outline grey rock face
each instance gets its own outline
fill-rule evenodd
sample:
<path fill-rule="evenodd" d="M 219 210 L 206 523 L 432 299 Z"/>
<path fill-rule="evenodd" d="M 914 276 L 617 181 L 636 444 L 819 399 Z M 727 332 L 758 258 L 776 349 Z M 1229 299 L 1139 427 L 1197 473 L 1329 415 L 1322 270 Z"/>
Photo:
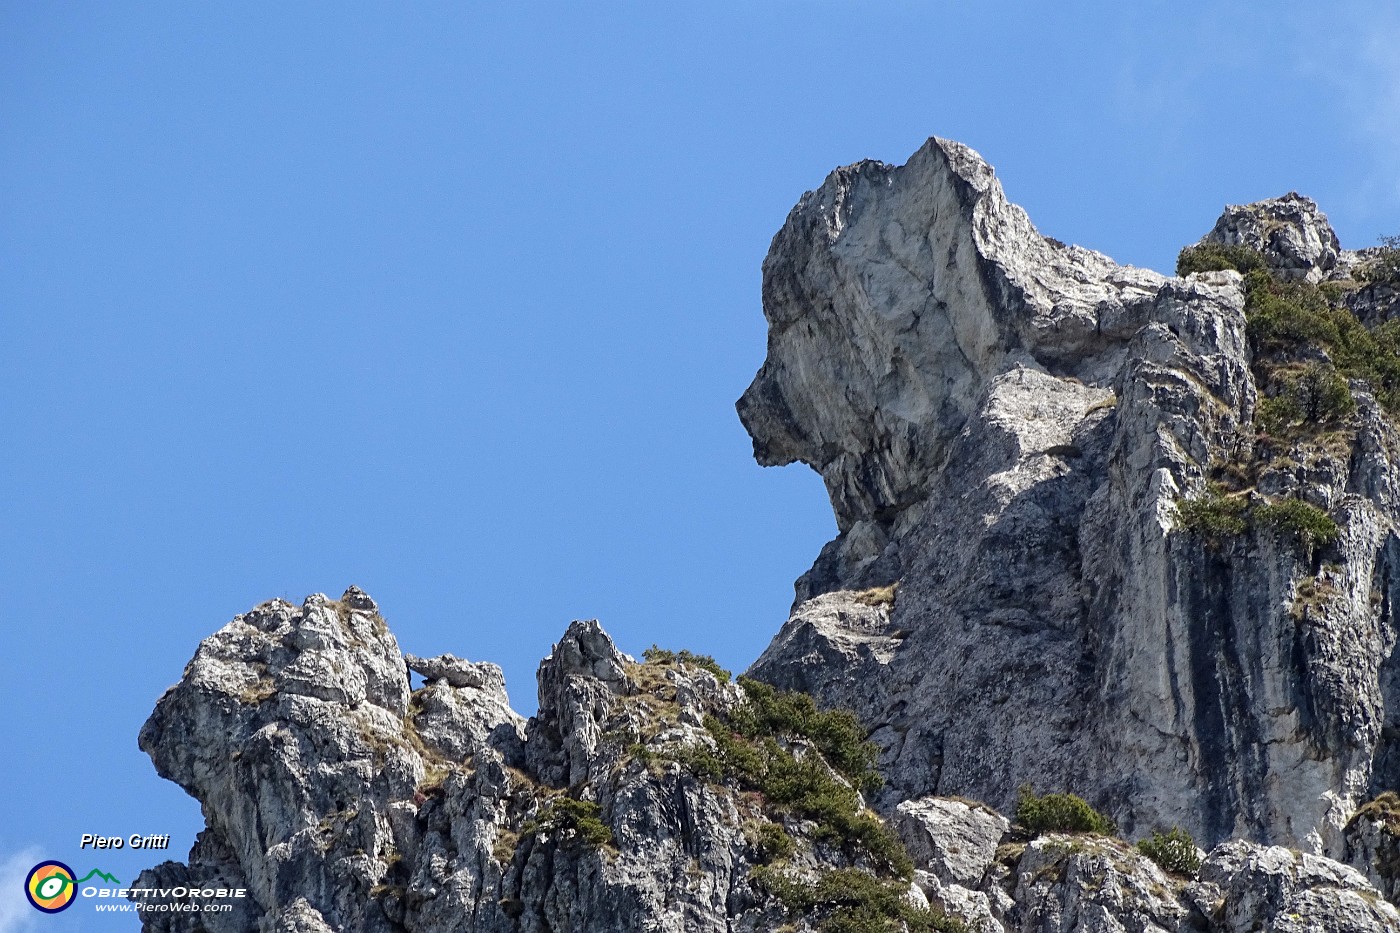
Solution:
<path fill-rule="evenodd" d="M 1251 248 L 1263 254 L 1271 269 L 1286 280 L 1320 281 L 1336 266 L 1341 252 L 1339 242 L 1327 219 L 1314 201 L 1295 192 L 1280 197 L 1242 206 L 1229 206 L 1203 241 Z"/>
<path fill-rule="evenodd" d="M 978 887 L 995 857 L 997 848 L 1011 827 L 1007 819 L 989 808 L 952 799 L 925 798 L 901 803 L 895 810 L 894 824 L 912 858 L 942 882 L 969 888 Z"/>
<path fill-rule="evenodd" d="M 991 919 L 981 921 L 982 929 L 999 933 L 1029 933 L 1047 930 L 1075 933 L 1252 933 L 1259 931 L 1288 931 L 1294 933 L 1378 933 L 1400 929 L 1400 912 L 1377 896 L 1357 872 L 1324 858 L 1238 841 L 1221 845 L 1207 857 L 1195 881 L 1168 874 L 1121 841 L 1101 837 L 1051 834 L 1024 845 L 1007 846 L 989 876 Z"/>
<path fill-rule="evenodd" d="M 1393 792 L 1387 792 L 1361 808 L 1351 819 L 1345 829 L 1345 862 L 1366 875 L 1372 884 L 1391 902 L 1400 904 L 1400 796 Z"/>
<path fill-rule="evenodd" d="M 322 933 L 326 931 L 644 931 L 763 931 L 779 925 L 783 912 L 770 896 L 748 882 L 753 844 L 744 831 L 753 805 L 664 757 L 646 764 L 647 752 L 712 744 L 703 717 L 738 703 L 741 690 L 696 667 L 642 665 L 619 652 L 595 621 L 574 623 L 539 669 L 539 713 L 527 723 L 509 708 L 498 667 L 451 658 L 403 658 L 371 599 L 354 588 L 338 601 L 313 595 L 300 608 L 275 600 L 237 618 L 203 642 L 180 683 L 165 693 L 140 735 L 158 770 L 201 800 L 208 825 L 184 864 L 170 861 L 141 875 L 137 887 L 170 888 L 193 884 L 248 888 L 251 897 L 228 914 L 149 913 L 146 929 L 188 933 Z M 588 844 L 575 824 L 550 820 L 564 799 L 595 805 L 612 843 Z M 429 680 L 410 694 L 409 667 Z"/>
<path fill-rule="evenodd" d="M 1396 597 L 1400 592 L 1400 436 L 1359 382 L 1357 411 L 1330 442 L 1277 439 L 1260 430 L 1241 275 L 1225 271 L 1172 279 L 1041 237 L 974 151 L 933 139 L 903 167 L 868 162 L 839 170 L 794 208 L 763 267 L 769 358 L 738 405 L 760 463 L 806 462 L 823 475 L 841 532 L 799 582 L 793 614 L 751 670 L 757 678 L 857 712 L 880 750 L 885 786 L 868 802 L 895 827 L 914 865 L 892 894 L 960 918 L 977 933 L 1377 933 L 1397 930 L 1398 819 L 1385 791 L 1400 785 L 1400 697 Z M 370 596 L 352 587 L 339 599 L 265 602 L 208 637 L 140 732 L 157 770 L 200 800 L 207 824 L 187 858 L 145 871 L 137 887 L 240 886 L 251 894 L 229 914 L 145 913 L 144 929 L 180 933 L 615 933 L 818 933 L 824 918 L 787 910 L 764 865 L 773 860 L 790 884 L 869 865 L 875 856 L 737 782 L 701 778 L 738 726 L 745 690 L 692 663 L 636 663 L 594 622 L 574 622 L 538 669 L 538 713 L 528 721 L 511 710 L 500 668 L 451 656 L 403 657 Z M 1344 283 L 1367 257 L 1340 249 L 1316 204 L 1293 195 L 1228 211 L 1206 239 L 1253 246 L 1287 279 Z M 1213 849 L 1195 879 L 1168 875 L 1123 840 L 1074 834 L 1028 839 L 1001 814 L 1022 784 L 1085 794 L 1132 838 L 1180 824 Z M 1299 498 L 1329 513 L 1340 531 L 1319 546 L 1260 523 L 1214 538 L 1180 528 L 1177 506 L 1246 461 L 1256 502 Z M 1363 320 L 1388 320 L 1387 293 L 1373 285 L 1347 292 Z M 785 738 L 781 749 L 843 781 L 809 742 Z"/>
<path fill-rule="evenodd" d="M 1333 861 L 1279 847 L 1261 847 L 1238 841 L 1225 844 L 1213 851 L 1201 868 L 1200 879 L 1189 896 L 1218 929 L 1235 933 L 1265 929 L 1289 933 L 1368 933 L 1400 929 L 1400 910 L 1380 899 L 1361 874 Z"/>
<path fill-rule="evenodd" d="M 798 584 L 794 614 L 750 672 L 858 711 L 884 750 L 882 809 L 925 795 L 961 795 L 1007 807 L 1022 783 L 1084 794 L 1134 836 L 1180 824 L 1209 846 L 1233 836 L 1343 856 L 1342 828 L 1361 800 L 1400 783 L 1400 664 L 1396 660 L 1397 432 L 1358 383 L 1359 408 L 1343 440 L 1330 446 L 1299 443 L 1258 470 L 1257 501 L 1302 498 L 1328 511 L 1342 529 L 1335 543 L 1313 550 L 1264 526 L 1214 541 L 1178 528 L 1176 507 L 1236 462 L 1260 462 L 1242 277 L 1230 271 L 1167 279 L 1046 238 L 1005 198 L 989 167 L 964 145 L 933 139 L 902 167 L 867 162 L 837 171 L 795 206 L 764 263 L 764 311 L 770 325 L 767 360 L 737 406 L 761 464 L 806 462 L 823 475 L 841 531 Z M 1312 201 L 1292 196 L 1228 211 L 1206 239 L 1253 245 L 1284 275 L 1312 282 L 1354 266 Z M 898 580 L 893 611 L 862 608 L 851 593 Z"/>
<path fill-rule="evenodd" d="M 1096 837 L 1050 835 L 1030 842 L 1013 865 L 1003 868 L 1000 919 L 1005 931 L 1055 930 L 1070 933 L 1106 933 L 1122 931 L 1157 933 L 1190 929 L 1188 908 L 1182 903 L 1179 883 L 1172 880 L 1153 864 L 1119 841 Z"/>
<path fill-rule="evenodd" d="M 325 933 L 331 931 L 534 933 L 553 931 L 817 932 L 821 918 L 789 914 L 752 876 L 763 858 L 751 830 L 764 819 L 755 797 L 698 779 L 675 750 L 715 748 L 704 717 L 734 711 L 744 692 L 696 665 L 638 664 L 618 651 L 596 622 L 574 622 L 539 669 L 539 714 L 526 723 L 510 710 L 494 666 L 449 660 L 437 670 L 482 672 L 453 686 L 446 672 L 406 695 L 406 664 L 372 602 L 354 589 L 339 601 L 313 595 L 299 608 L 277 600 L 237 618 L 203 642 L 181 681 L 163 696 L 140 738 L 158 768 L 201 800 L 208 824 L 184 863 L 167 862 L 142 874 L 137 888 L 246 887 L 252 896 L 229 913 L 145 913 L 144 929 L 172 933 Z M 928 797 L 894 807 L 894 824 L 914 862 L 913 902 L 935 907 L 985 933 L 1040 930 L 1244 933 L 1250 916 L 1272 920 L 1274 928 L 1370 932 L 1392 928 L 1396 914 L 1356 871 L 1323 858 L 1235 842 L 1218 848 L 1195 884 L 1167 876 L 1120 840 L 1058 835 L 1015 844 L 1008 820 L 983 804 Z M 881 663 L 888 594 L 826 597 L 803 624 L 871 637 L 870 663 Z M 856 864 L 800 820 L 786 820 L 786 830 L 806 843 L 787 870 L 809 874 Z M 582 825 L 552 818 L 564 800 L 592 807 L 611 842 L 587 843 Z M 314 696 L 304 690 L 306 670 L 325 672 Z M 846 646 L 860 658 L 868 644 L 852 637 Z M 1287 926 L 1297 913 L 1323 926 Z"/>

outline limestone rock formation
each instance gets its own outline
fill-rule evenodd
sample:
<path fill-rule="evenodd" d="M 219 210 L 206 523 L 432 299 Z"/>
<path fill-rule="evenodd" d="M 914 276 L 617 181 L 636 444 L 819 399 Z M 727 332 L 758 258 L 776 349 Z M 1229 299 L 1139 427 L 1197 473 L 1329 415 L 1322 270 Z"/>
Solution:
<path fill-rule="evenodd" d="M 804 872 L 854 867 L 851 854 L 827 841 L 801 842 L 815 827 L 799 821 L 784 829 L 766 817 L 760 795 L 742 794 L 685 762 L 715 745 L 706 720 L 744 703 L 744 691 L 706 667 L 666 660 L 640 664 L 620 652 L 595 621 L 573 623 L 539 670 L 539 712 L 526 722 L 509 708 L 498 667 L 451 658 L 403 658 L 370 597 L 352 587 L 339 601 L 313 595 L 300 607 L 274 600 L 238 617 L 203 642 L 180 682 L 162 697 L 139 739 L 161 773 L 201 800 L 207 824 L 185 863 L 167 862 L 143 874 L 135 888 L 242 887 L 251 895 L 228 914 L 146 913 L 147 930 L 310 933 L 324 931 L 767 931 L 784 923 L 788 910 L 753 877 L 760 829 L 794 847 Z M 419 690 L 409 691 L 409 668 L 428 678 Z M 798 916 L 793 930 L 815 930 Z"/>
<path fill-rule="evenodd" d="M 927 798 L 900 803 L 892 819 L 912 860 L 904 877 L 879 870 L 879 820 L 860 808 L 846 824 L 794 806 L 784 809 L 714 772 L 724 735 L 753 725 L 739 716 L 766 687 L 734 684 L 706 663 L 663 657 L 639 663 L 619 652 L 596 622 L 574 622 L 539 669 L 539 713 L 526 722 L 509 710 L 495 667 L 453 659 L 404 659 L 370 597 L 353 588 L 337 601 L 313 595 L 300 607 L 274 600 L 240 616 L 203 642 L 180 682 L 164 695 L 140 736 L 159 771 L 201 800 L 207 824 L 184 863 L 169 861 L 142 874 L 136 889 L 246 888 L 250 894 L 227 913 L 145 912 L 144 929 L 185 933 L 675 931 L 818 933 L 846 910 L 855 919 L 873 905 L 919 930 L 1001 933 L 1051 928 L 1073 933 L 1119 930 L 1244 933 L 1261 917 L 1280 930 L 1381 933 L 1400 921 L 1359 872 L 1326 859 L 1242 842 L 1225 843 L 1209 856 L 1197 881 L 1167 875 L 1125 843 L 1105 837 L 1051 834 L 1026 842 L 1008 820 L 987 806 L 957 799 Z M 822 762 L 825 739 L 776 734 L 770 747 L 760 728 L 748 749 L 800 784 L 826 773 L 838 788 L 851 772 Z M 409 666 L 436 676 L 409 692 Z M 432 710 L 473 711 L 471 716 L 439 715 Z M 1288 925 L 1298 915 L 1315 925 Z"/>
<path fill-rule="evenodd" d="M 625 656 L 596 622 L 573 622 L 538 669 L 538 713 L 526 720 L 511 709 L 499 666 L 456 658 L 403 656 L 371 597 L 360 591 L 261 604 L 207 637 L 139 735 L 158 772 L 200 800 L 206 825 L 187 857 L 145 871 L 138 889 L 247 888 L 229 913 L 143 912 L 144 929 L 174 933 L 739 933 L 900 930 L 916 933 L 1378 933 L 1400 931 L 1400 661 L 1397 656 L 1400 356 L 1387 328 L 1400 284 L 1372 273 L 1395 256 L 1343 250 L 1316 204 L 1296 194 L 1228 210 L 1192 253 L 1204 271 L 1170 278 L 1041 236 L 972 149 L 935 138 L 899 168 L 869 161 L 838 170 L 794 207 L 763 266 L 769 356 L 738 406 L 761 464 L 807 463 L 823 475 L 840 531 L 799 581 L 791 617 L 738 684 L 709 659 L 684 652 Z M 1006 815 L 1022 786 L 1081 794 L 1114 819 L 1123 838 L 1031 830 Z M 1129 842 L 1178 825 L 1206 847 L 1199 870 L 1173 875 Z"/>
<path fill-rule="evenodd" d="M 1295 371 L 1334 372 L 1318 347 L 1267 348 L 1247 320 L 1252 285 L 1235 270 L 1166 278 L 1042 236 L 1004 196 L 990 168 L 964 145 L 932 139 L 902 167 L 867 162 L 836 171 L 793 209 L 763 265 L 768 358 L 737 406 L 761 464 L 806 463 L 822 473 L 841 532 L 799 582 L 793 615 L 750 673 L 857 710 L 884 749 L 884 807 L 930 794 L 961 795 L 1007 807 L 1021 784 L 1085 794 L 1133 837 L 1180 824 L 1209 845 L 1234 837 L 1345 857 L 1343 828 L 1360 803 L 1400 783 L 1400 667 L 1396 655 L 1398 433 L 1366 381 L 1341 382 L 1355 409 L 1322 426 L 1297 418 L 1267 432 L 1261 409 L 1275 419 Z M 1315 203 L 1295 195 L 1228 210 L 1203 241 L 1255 250 L 1284 302 L 1326 280 L 1346 297 L 1359 285 L 1347 278 L 1366 258 L 1343 250 Z M 1228 530 L 1183 527 L 1177 507 L 1192 500 L 1238 517 Z M 1315 517 L 1338 528 L 1325 542 L 1285 530 L 1278 516 Z M 898 584 L 892 607 L 865 607 L 860 591 Z M 1271 382 L 1260 382 L 1265 351 L 1274 352 Z"/>
<path fill-rule="evenodd" d="M 1312 199 L 1292 192 L 1282 197 L 1266 200 L 1249 205 L 1228 207 L 1205 239 L 1227 245 L 1249 247 L 1265 256 L 1271 270 L 1286 280 L 1322 281 L 1337 263 L 1340 252 L 1339 242 L 1327 219 Z"/>

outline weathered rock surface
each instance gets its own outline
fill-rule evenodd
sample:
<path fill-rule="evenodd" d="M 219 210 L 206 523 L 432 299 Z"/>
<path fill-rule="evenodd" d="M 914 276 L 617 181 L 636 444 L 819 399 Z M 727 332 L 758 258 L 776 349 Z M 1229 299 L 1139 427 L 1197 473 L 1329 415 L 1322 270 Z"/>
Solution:
<path fill-rule="evenodd" d="M 1341 251 L 1339 242 L 1326 217 L 1312 199 L 1293 192 L 1284 196 L 1242 206 L 1230 205 L 1204 240 L 1228 245 L 1249 247 L 1263 254 L 1272 270 L 1286 280 L 1303 280 L 1319 282 L 1336 266 Z"/>
<path fill-rule="evenodd" d="M 210 635 L 140 733 L 157 770 L 200 800 L 207 825 L 186 859 L 147 870 L 136 888 L 245 887 L 250 895 L 228 913 L 144 912 L 144 929 L 185 933 L 615 933 L 815 933 L 872 906 L 926 929 L 944 914 L 981 933 L 1396 933 L 1400 820 L 1400 702 L 1396 596 L 1400 594 L 1400 436 L 1361 382 L 1351 384 L 1357 411 L 1327 437 L 1271 438 L 1260 427 L 1244 279 L 1234 271 L 1170 278 L 1040 236 L 973 150 L 933 139 L 902 167 L 866 162 L 839 170 L 794 208 L 763 266 L 769 358 L 738 406 L 762 464 L 807 463 L 823 475 L 840 531 L 800 581 L 792 615 L 750 671 L 756 679 L 855 711 L 879 749 L 882 790 L 837 767 L 826 746 L 779 732 L 749 735 L 758 683 L 733 684 L 693 658 L 635 662 L 594 622 L 574 622 L 538 669 L 538 713 L 527 720 L 511 710 L 500 668 L 451 656 L 405 657 L 366 593 L 264 603 Z M 1396 316 L 1394 286 L 1355 281 L 1377 254 L 1343 250 L 1314 202 L 1293 195 L 1227 210 L 1205 241 L 1255 248 L 1280 281 L 1328 285 L 1368 325 Z M 1090 835 L 1027 836 L 1002 815 L 1023 784 L 1084 794 L 1133 839 L 1179 824 L 1212 850 L 1193 879 L 1168 874 L 1125 841 Z M 1241 502 L 1308 501 L 1337 522 L 1337 538 L 1318 544 L 1258 522 L 1210 536 L 1181 528 L 1177 504 L 1227 476 L 1248 476 Z M 860 818 L 839 832 L 813 809 L 800 815 L 719 766 L 731 753 L 755 756 L 744 766 L 836 787 Z M 913 867 L 868 842 L 881 829 L 856 787 L 897 832 Z"/>
<path fill-rule="evenodd" d="M 798 583 L 794 613 L 750 673 L 858 711 L 884 749 L 883 810 L 924 795 L 961 795 L 1007 807 L 1021 784 L 1085 794 L 1132 836 L 1180 824 L 1208 845 L 1235 837 L 1344 857 L 1343 825 L 1361 802 L 1400 783 L 1400 664 L 1396 656 L 1398 432 L 1358 383 L 1356 415 L 1329 442 L 1262 447 L 1242 276 L 1229 270 L 1168 279 L 1043 237 L 1003 195 L 990 167 L 964 145 L 933 139 L 902 167 L 866 162 L 837 171 L 793 209 L 764 263 L 764 311 L 770 325 L 767 360 L 737 406 L 761 464 L 808 463 L 823 476 L 841 532 Z M 1253 246 L 1282 280 L 1339 282 L 1363 260 L 1343 250 L 1314 202 L 1294 195 L 1228 210 L 1206 240 Z M 1178 528 L 1177 505 L 1229 470 L 1248 468 L 1257 502 L 1301 498 L 1327 511 L 1342 529 L 1336 541 L 1316 549 L 1264 526 L 1216 540 Z M 853 593 L 898 582 L 893 609 L 863 608 Z"/>
<path fill-rule="evenodd" d="M 1262 847 L 1238 841 L 1219 846 L 1202 865 L 1198 881 L 1188 893 L 1201 915 L 1231 933 L 1266 929 L 1285 933 L 1335 933 L 1357 933 L 1400 929 L 1400 912 L 1379 897 L 1360 873 L 1330 860 L 1280 847 Z"/>
<path fill-rule="evenodd" d="M 142 874 L 135 888 L 244 887 L 251 894 L 228 913 L 149 912 L 143 915 L 146 930 L 219 933 L 626 931 L 817 931 L 827 915 L 793 915 L 757 880 L 756 867 L 768 861 L 754 832 L 766 819 L 760 797 L 700 778 L 677 749 L 714 747 L 704 719 L 743 704 L 743 691 L 701 667 L 671 662 L 640 664 L 619 652 L 595 621 L 574 623 L 539 668 L 539 714 L 526 722 L 509 710 L 495 667 L 450 659 L 438 664 L 402 659 L 372 600 L 353 588 L 339 601 L 313 595 L 299 608 L 280 601 L 264 604 L 205 639 L 181 682 L 164 695 L 140 736 L 160 771 L 201 799 L 208 824 L 184 863 L 167 862 Z M 1357 871 L 1326 859 L 1235 841 L 1216 849 L 1195 883 L 1166 875 L 1124 842 L 1094 836 L 1050 836 L 1019 844 L 1006 817 L 971 801 L 931 797 L 899 803 L 892 820 L 914 863 L 913 897 L 986 933 L 1157 931 L 1244 933 L 1257 916 L 1280 930 L 1391 931 L 1400 919 Z M 813 835 L 788 860 L 800 877 L 864 863 Z M 845 623 L 879 628 L 889 610 L 878 602 L 831 598 L 819 622 L 851 602 Z M 610 842 L 588 842 L 583 824 L 553 816 L 566 800 L 592 807 Z M 440 672 L 416 691 L 407 691 L 408 668 Z M 784 821 L 795 839 L 813 833 L 801 820 Z M 314 696 L 306 691 L 306 671 L 322 672 Z M 1288 925 L 1294 915 L 1310 918 L 1313 926 Z"/>
<path fill-rule="evenodd" d="M 778 926 L 783 909 L 748 880 L 754 843 L 744 832 L 753 804 L 693 775 L 673 759 L 646 762 L 644 748 L 673 749 L 709 744 L 703 716 L 737 702 L 740 689 L 701 669 L 638 664 L 618 651 L 596 622 L 574 623 L 539 669 L 539 713 L 527 722 L 509 709 L 498 667 L 450 658 L 404 659 L 370 597 L 353 588 L 340 601 L 313 595 L 300 607 L 274 600 L 240 616 L 203 642 L 180 682 L 163 696 L 139 739 L 160 772 L 201 800 L 208 826 L 184 863 L 168 862 L 142 874 L 136 888 L 246 887 L 251 895 L 230 914 L 146 913 L 147 930 L 310 933 L 324 931 L 763 931 Z M 595 805 L 612 842 L 590 845 L 570 820 L 550 822 L 552 809 L 565 799 Z M 428 678 L 423 688 L 409 692 L 410 667 Z"/>
<path fill-rule="evenodd" d="M 942 882 L 972 889 L 979 886 L 987 869 L 993 861 L 998 847 L 1010 829 L 1009 820 L 990 809 L 974 803 L 944 798 L 925 798 L 901 803 L 895 810 L 895 825 L 912 858 Z"/>

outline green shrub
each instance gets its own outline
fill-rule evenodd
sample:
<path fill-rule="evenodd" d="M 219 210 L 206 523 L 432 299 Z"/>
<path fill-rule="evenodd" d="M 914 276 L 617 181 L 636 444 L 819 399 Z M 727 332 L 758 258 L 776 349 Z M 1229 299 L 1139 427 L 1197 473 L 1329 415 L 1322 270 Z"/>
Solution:
<path fill-rule="evenodd" d="M 1282 532 L 1294 534 L 1300 543 L 1307 547 L 1324 545 L 1336 539 L 1339 533 L 1339 528 L 1334 520 L 1323 510 L 1300 499 L 1288 499 L 1281 502 L 1262 506 L 1255 510 L 1255 516 L 1261 522 Z"/>
<path fill-rule="evenodd" d="M 796 880 L 781 870 L 770 866 L 757 868 L 750 874 L 754 883 L 778 899 L 791 912 L 808 915 L 818 912 L 826 914 L 818 928 L 826 933 L 893 933 L 902 929 L 914 933 L 966 933 L 966 925 L 933 909 L 915 907 L 906 900 L 907 884 L 877 878 L 868 872 L 849 868 L 826 870 L 813 882 Z"/>
<path fill-rule="evenodd" d="M 1241 245 L 1228 245 L 1210 242 L 1186 247 L 1180 251 L 1177 262 L 1176 273 L 1180 277 L 1199 272 L 1233 270 L 1243 273 L 1267 268 L 1264 258 L 1258 251 Z"/>
<path fill-rule="evenodd" d="M 735 729 L 733 724 L 709 715 L 704 722 L 715 744 L 714 750 L 699 746 L 684 751 L 679 758 L 697 775 L 712 782 L 733 781 L 744 789 L 761 792 L 768 809 L 814 822 L 813 837 L 847 848 L 863 851 L 886 870 L 900 877 L 912 877 L 913 865 L 899 840 L 877 816 L 864 809 L 859 793 L 851 785 L 837 777 L 820 757 L 813 755 L 796 756 L 771 736 L 750 737 Z"/>
<path fill-rule="evenodd" d="M 643 651 L 643 658 L 646 663 L 662 665 L 677 665 L 695 667 L 708 671 L 723 683 L 728 683 L 732 678 L 731 672 L 719 665 L 712 656 L 693 653 L 687 650 L 671 651 L 654 645 Z"/>
<path fill-rule="evenodd" d="M 814 838 L 865 854 L 886 871 L 903 878 L 912 877 L 913 865 L 898 838 L 878 817 L 864 808 L 860 791 L 877 789 L 882 781 L 874 766 L 877 750 L 868 740 L 858 720 L 848 711 L 821 711 L 809 695 L 783 691 L 747 677 L 739 678 L 747 701 L 723 717 L 708 715 L 704 722 L 714 747 L 695 746 L 682 750 L 676 757 L 701 779 L 717 783 L 731 782 L 762 795 L 767 812 L 813 821 Z M 819 754 L 795 754 L 789 747 L 794 742 L 810 743 Z"/>
<path fill-rule="evenodd" d="M 1355 412 L 1356 404 L 1347 380 L 1331 364 L 1311 363 L 1300 369 L 1283 369 L 1263 374 L 1273 395 L 1261 399 L 1256 407 L 1255 420 L 1257 427 L 1270 434 L 1290 435 L 1301 432 L 1311 433 L 1319 429 L 1339 424 Z"/>
<path fill-rule="evenodd" d="M 1184 876 L 1194 876 L 1200 867 L 1201 861 L 1195 842 L 1191 835 L 1178 826 L 1166 833 L 1154 832 L 1150 838 L 1140 841 L 1137 845 L 1139 851 L 1166 871 Z"/>
<path fill-rule="evenodd" d="M 1028 834 L 1035 836 L 1048 832 L 1086 832 L 1107 835 L 1113 834 L 1116 828 L 1113 822 L 1097 811 L 1081 797 L 1068 793 L 1037 796 L 1030 785 L 1024 785 L 1019 792 L 1015 812 L 1015 819 Z"/>
<path fill-rule="evenodd" d="M 601 821 L 601 808 L 597 803 L 565 797 L 560 797 L 553 800 L 533 819 L 525 823 L 521 830 L 522 835 L 551 832 L 564 845 L 581 844 L 594 850 L 613 843 L 614 838 L 610 828 Z"/>
<path fill-rule="evenodd" d="M 1334 304 L 1322 288 L 1304 282 L 1282 283 L 1274 281 L 1266 271 L 1253 271 L 1246 276 L 1246 315 L 1249 332 L 1256 351 L 1255 372 L 1261 384 L 1270 382 L 1278 363 L 1270 360 L 1311 348 L 1323 349 L 1336 372 L 1330 377 L 1334 400 L 1349 414 L 1349 389 L 1344 394 L 1336 383 L 1351 379 L 1365 380 L 1379 403 L 1393 413 L 1400 412 L 1400 322 L 1391 321 L 1369 330 L 1347 308 Z"/>
<path fill-rule="evenodd" d="M 1265 350 L 1291 349 L 1300 345 L 1334 346 L 1343 342 L 1343 332 L 1351 329 L 1352 322 L 1364 331 L 1364 327 L 1348 312 L 1338 312 L 1319 288 L 1302 282 L 1284 283 L 1275 281 L 1267 271 L 1255 270 L 1246 275 L 1246 316 L 1249 333 L 1259 347 Z"/>
<path fill-rule="evenodd" d="M 831 765 L 864 792 L 872 792 L 882 786 L 883 780 L 875 766 L 879 748 L 867 741 L 865 729 L 854 714 L 846 710 L 820 710 L 811 696 L 800 692 L 781 691 L 765 683 L 742 676 L 739 681 L 750 704 L 736 713 L 734 724 L 739 731 L 748 737 L 783 734 L 801 737 L 811 741 Z"/>
<path fill-rule="evenodd" d="M 745 831 L 746 839 L 756 852 L 758 864 L 767 864 L 790 857 L 795 850 L 795 844 L 792 838 L 780 825 L 770 822 L 761 822 L 746 826 Z"/>
<path fill-rule="evenodd" d="M 1314 363 L 1306 366 L 1298 376 L 1289 383 L 1288 388 L 1297 403 L 1304 418 L 1314 424 L 1337 422 L 1349 416 L 1355 411 L 1356 405 L 1347 381 L 1330 365 Z"/>
<path fill-rule="evenodd" d="M 1400 283 L 1400 235 L 1380 237 L 1381 246 L 1378 256 L 1359 271 L 1360 276 L 1364 281 Z"/>
<path fill-rule="evenodd" d="M 1303 422 L 1303 414 L 1297 402 L 1288 394 L 1282 394 L 1277 396 L 1261 398 L 1256 405 L 1254 420 L 1256 427 L 1269 434 L 1285 434 Z"/>
<path fill-rule="evenodd" d="M 1248 504 L 1244 498 L 1230 495 L 1220 484 L 1212 483 L 1207 488 L 1203 495 L 1195 499 L 1185 500 L 1177 502 L 1177 524 L 1180 528 L 1212 539 L 1243 534 L 1249 527 L 1245 514 Z"/>

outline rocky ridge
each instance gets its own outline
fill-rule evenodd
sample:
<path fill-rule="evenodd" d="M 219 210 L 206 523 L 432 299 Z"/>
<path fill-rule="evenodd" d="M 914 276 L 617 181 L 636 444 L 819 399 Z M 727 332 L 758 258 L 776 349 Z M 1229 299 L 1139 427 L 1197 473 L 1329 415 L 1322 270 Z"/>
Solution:
<path fill-rule="evenodd" d="M 1344 310 L 1382 336 L 1395 311 L 1395 283 L 1366 276 L 1384 254 L 1342 250 L 1318 207 L 1298 194 L 1228 210 L 1200 245 L 1208 269 L 1170 278 L 1041 236 L 974 151 L 933 139 L 903 167 L 867 162 L 838 170 L 794 208 L 763 266 L 769 357 L 738 406 L 761 464 L 805 462 L 822 473 L 841 532 L 798 583 L 792 615 L 741 682 L 689 652 L 625 656 L 595 622 L 574 622 L 538 669 L 539 711 L 527 720 L 511 710 L 499 667 L 454 657 L 406 657 L 364 592 L 261 604 L 208 637 L 140 733 L 157 770 L 200 800 L 207 824 L 187 859 L 151 868 L 138 887 L 244 886 L 252 895 L 229 914 L 145 913 L 144 928 L 192 933 L 366 931 L 908 931 L 1210 933 L 1400 930 L 1400 801 L 1400 697 L 1394 613 L 1397 442 L 1387 369 L 1292 333 Z M 1084 795 L 1132 839 L 1180 825 L 1206 846 L 1198 870 L 1177 876 L 1112 836 L 1027 831 L 1008 816 L 1023 785 Z M 1323 406 L 1311 421 L 1295 411 L 1298 400 Z"/>
<path fill-rule="evenodd" d="M 782 695 L 746 680 L 737 685 L 706 659 L 660 653 L 640 663 L 619 652 L 596 622 L 575 622 L 539 668 L 539 713 L 527 721 L 510 711 L 497 667 L 452 658 L 403 658 L 370 597 L 352 587 L 339 601 L 312 595 L 300 608 L 278 599 L 239 616 L 203 642 L 180 682 L 163 696 L 139 738 L 160 772 L 201 800 L 207 824 L 185 862 L 167 862 L 142 874 L 134 888 L 245 887 L 251 895 L 229 913 L 149 912 L 144 929 L 188 933 L 266 933 L 506 931 L 846 931 L 902 929 L 957 933 L 1053 929 L 1077 933 L 1126 930 L 1238 933 L 1260 929 L 1370 933 L 1398 928 L 1400 916 L 1356 870 L 1324 858 L 1235 840 L 1215 848 L 1194 879 L 1168 874 L 1128 844 L 1104 836 L 1050 833 L 1029 839 L 985 804 L 931 796 L 899 803 L 887 825 L 864 807 L 839 762 L 841 745 L 828 739 L 775 734 L 771 762 L 809 762 L 805 775 L 826 774 L 858 801 L 844 824 L 797 805 L 781 808 L 713 762 L 725 760 L 725 736 L 743 727 L 740 712 Z M 411 691 L 410 669 L 426 678 Z"/>

